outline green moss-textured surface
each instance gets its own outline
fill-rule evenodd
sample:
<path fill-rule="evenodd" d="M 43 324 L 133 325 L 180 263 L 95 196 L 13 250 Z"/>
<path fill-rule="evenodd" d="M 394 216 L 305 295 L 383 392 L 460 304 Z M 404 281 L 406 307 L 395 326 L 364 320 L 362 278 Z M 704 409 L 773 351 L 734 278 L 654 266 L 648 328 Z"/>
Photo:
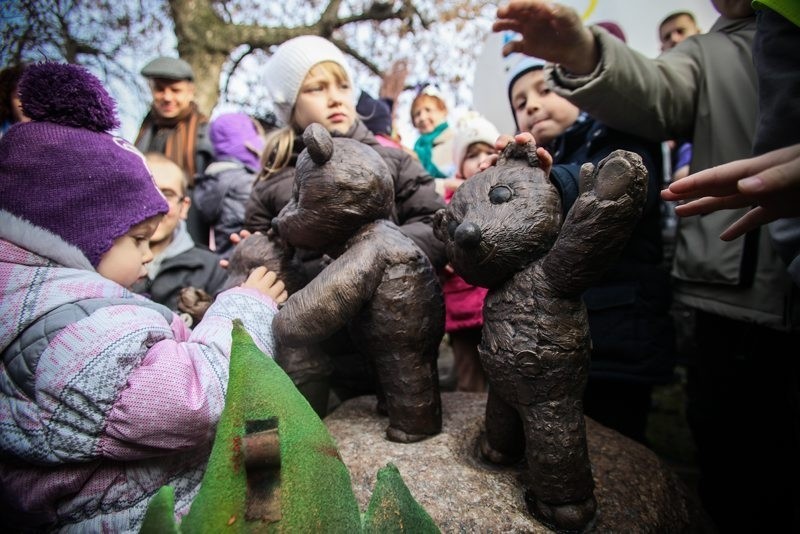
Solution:
<path fill-rule="evenodd" d="M 170 534 L 179 532 L 177 525 L 174 518 L 174 489 L 169 486 L 163 486 L 156 494 L 150 502 L 140 530 L 141 534 Z"/>
<path fill-rule="evenodd" d="M 391 463 L 378 471 L 377 482 L 364 517 L 363 533 L 436 533 L 440 532 L 433 520 L 423 507 L 414 499 L 404 482 L 396 466 Z"/>
<path fill-rule="evenodd" d="M 279 366 L 259 350 L 241 326 L 234 326 L 230 376 L 225 407 L 218 426 L 211 458 L 199 493 L 181 526 L 181 532 L 356 532 L 361 529 L 359 509 L 352 490 L 349 473 L 338 455 L 336 447 L 325 426 Z M 281 456 L 280 479 L 280 520 L 272 523 L 245 522 L 246 476 L 240 445 L 247 421 L 272 419 L 277 417 Z"/>

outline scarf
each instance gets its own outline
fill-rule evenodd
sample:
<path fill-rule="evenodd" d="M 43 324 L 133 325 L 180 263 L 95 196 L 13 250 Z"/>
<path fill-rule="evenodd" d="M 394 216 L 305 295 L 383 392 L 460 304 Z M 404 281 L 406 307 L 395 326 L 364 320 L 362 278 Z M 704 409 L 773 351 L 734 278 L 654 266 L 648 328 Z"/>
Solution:
<path fill-rule="evenodd" d="M 144 120 L 136 140 L 136 145 L 139 146 L 140 140 L 149 132 L 153 139 L 157 131 L 164 129 L 172 129 L 168 135 L 164 149 L 164 155 L 182 168 L 187 173 L 190 188 L 194 186 L 194 178 L 197 171 L 196 160 L 196 149 L 198 128 L 200 124 L 207 122 L 207 118 L 198 110 L 194 101 L 187 110 L 174 118 L 161 118 L 151 108 Z"/>
<path fill-rule="evenodd" d="M 435 178 L 443 178 L 448 177 L 436 165 L 432 160 L 434 141 L 444 130 L 448 128 L 448 123 L 445 121 L 438 126 L 431 132 L 420 135 L 414 146 L 414 150 L 418 156 L 422 165 L 431 176 Z"/>

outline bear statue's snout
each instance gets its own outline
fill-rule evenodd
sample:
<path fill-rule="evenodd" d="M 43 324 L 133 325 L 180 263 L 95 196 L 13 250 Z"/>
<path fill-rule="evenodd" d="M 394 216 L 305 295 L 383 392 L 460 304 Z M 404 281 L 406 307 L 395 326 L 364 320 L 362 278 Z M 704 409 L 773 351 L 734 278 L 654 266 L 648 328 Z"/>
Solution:
<path fill-rule="evenodd" d="M 454 236 L 455 241 L 460 247 L 467 248 L 475 248 L 481 243 L 481 230 L 476 224 L 469 222 L 464 222 L 457 227 Z"/>

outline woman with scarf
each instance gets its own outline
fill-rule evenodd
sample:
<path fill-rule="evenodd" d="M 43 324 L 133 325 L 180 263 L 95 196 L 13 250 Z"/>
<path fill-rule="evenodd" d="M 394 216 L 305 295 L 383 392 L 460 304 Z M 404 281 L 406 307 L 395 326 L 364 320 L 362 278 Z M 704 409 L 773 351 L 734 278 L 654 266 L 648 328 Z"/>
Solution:
<path fill-rule="evenodd" d="M 421 133 L 414 146 L 414 150 L 423 166 L 432 177 L 442 179 L 452 177 L 455 173 L 455 165 L 453 161 L 453 132 L 447 121 L 448 110 L 443 96 L 433 85 L 427 85 L 418 94 L 413 101 L 411 107 L 411 117 L 414 127 Z M 441 180 L 437 180 L 437 191 L 443 194 L 444 190 L 444 184 Z"/>

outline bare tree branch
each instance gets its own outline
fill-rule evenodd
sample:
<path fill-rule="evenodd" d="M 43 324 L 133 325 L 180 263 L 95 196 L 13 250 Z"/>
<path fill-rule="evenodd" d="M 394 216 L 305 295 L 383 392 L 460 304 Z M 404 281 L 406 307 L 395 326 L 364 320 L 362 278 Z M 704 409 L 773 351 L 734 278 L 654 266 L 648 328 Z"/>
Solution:
<path fill-rule="evenodd" d="M 371 23 L 375 29 L 387 21 L 401 21 L 394 31 L 400 35 L 412 35 L 414 26 L 427 28 L 430 23 L 418 8 L 417 2 L 427 2 L 432 6 L 433 0 L 375 0 L 364 2 L 361 10 L 341 0 L 316 0 L 310 4 L 298 2 L 294 4 L 318 12 L 316 19 L 301 18 L 289 9 L 277 17 L 273 5 L 265 5 L 256 0 L 136 0 L 132 3 L 113 0 L 0 0 L 0 18 L 5 24 L 0 29 L 0 60 L 4 65 L 25 60 L 58 59 L 92 65 L 97 71 L 110 77 L 124 79 L 124 84 L 142 92 L 144 85 L 130 58 L 165 53 L 158 44 L 164 42 L 160 32 L 171 27 L 175 33 L 179 55 L 191 64 L 195 71 L 198 103 L 203 110 L 210 111 L 222 92 L 226 96 L 231 87 L 229 79 L 238 72 L 243 61 L 261 51 L 269 54 L 272 48 L 289 39 L 303 35 L 317 35 L 330 39 L 344 52 L 365 66 L 368 71 L 380 75 L 380 65 L 386 62 L 386 55 L 373 50 L 367 51 L 344 28 Z M 458 0 L 446 5 L 449 12 L 460 13 Z M 268 21 L 281 20 L 272 26 L 263 23 L 265 13 L 270 13 Z M 462 0 L 466 5 L 487 0 Z M 297 24 L 286 22 L 293 19 L 303 20 Z"/>
<path fill-rule="evenodd" d="M 330 39 L 334 44 L 343 51 L 353 57 L 368 68 L 370 71 L 379 76 L 382 74 L 382 70 L 378 66 L 368 59 L 352 48 L 344 41 L 340 39 Z"/>
<path fill-rule="evenodd" d="M 228 77 L 222 92 L 223 95 L 227 95 L 229 86 L 232 76 L 235 72 L 241 63 L 246 57 L 254 52 L 254 48 L 248 46 L 244 52 L 233 62 L 231 67 L 228 73 Z"/>

